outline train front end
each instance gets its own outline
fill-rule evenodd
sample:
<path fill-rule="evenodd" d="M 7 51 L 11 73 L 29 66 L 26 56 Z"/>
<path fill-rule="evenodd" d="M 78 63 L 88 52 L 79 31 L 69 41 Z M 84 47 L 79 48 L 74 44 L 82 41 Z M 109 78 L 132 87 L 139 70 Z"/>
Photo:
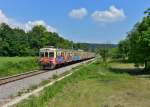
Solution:
<path fill-rule="evenodd" d="M 41 50 L 40 48 L 39 57 L 39 63 L 42 69 L 54 69 L 56 65 L 56 49 L 54 48 L 42 48 Z"/>

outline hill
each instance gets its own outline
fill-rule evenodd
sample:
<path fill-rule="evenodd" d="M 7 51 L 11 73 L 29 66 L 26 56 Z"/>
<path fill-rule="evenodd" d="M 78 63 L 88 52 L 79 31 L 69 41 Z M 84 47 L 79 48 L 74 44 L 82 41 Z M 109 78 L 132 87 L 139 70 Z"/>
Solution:
<path fill-rule="evenodd" d="M 76 45 L 75 49 L 81 49 L 89 51 L 95 51 L 97 47 L 98 48 L 102 48 L 106 47 L 109 48 L 113 48 L 117 47 L 117 44 L 111 44 L 97 43 L 76 43 Z"/>

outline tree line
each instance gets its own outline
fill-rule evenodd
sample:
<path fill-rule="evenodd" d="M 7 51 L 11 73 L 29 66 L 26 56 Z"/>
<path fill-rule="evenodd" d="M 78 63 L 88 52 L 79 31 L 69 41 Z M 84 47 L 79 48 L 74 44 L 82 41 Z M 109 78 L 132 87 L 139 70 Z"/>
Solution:
<path fill-rule="evenodd" d="M 24 30 L 17 28 L 12 28 L 8 25 L 4 23 L 3 23 L 1 24 L 0 25 L 0 56 L 37 56 L 40 48 L 42 48 L 48 46 L 53 46 L 57 48 L 73 49 L 76 50 L 81 49 L 85 51 L 90 51 L 94 52 L 95 51 L 97 47 L 104 47 L 104 44 L 100 44 L 82 43 L 75 43 L 72 41 L 65 39 L 57 34 L 59 33 L 51 32 L 47 31 L 47 30 L 44 26 L 40 25 L 34 26 L 30 31 L 26 32 Z M 112 48 L 113 47 L 117 45 L 109 44 Z"/>
<path fill-rule="evenodd" d="M 47 31 L 45 27 L 41 25 L 34 26 L 31 31 L 27 32 L 24 31 L 24 30 L 17 28 L 12 28 L 8 25 L 4 23 L 3 23 L 1 24 L 0 25 L 0 56 L 33 56 L 38 55 L 38 52 L 40 48 L 47 46 L 53 46 L 62 48 L 66 48 L 68 49 L 72 48 L 73 44 L 73 42 L 68 40 L 61 37 L 56 33 L 51 32 Z"/>

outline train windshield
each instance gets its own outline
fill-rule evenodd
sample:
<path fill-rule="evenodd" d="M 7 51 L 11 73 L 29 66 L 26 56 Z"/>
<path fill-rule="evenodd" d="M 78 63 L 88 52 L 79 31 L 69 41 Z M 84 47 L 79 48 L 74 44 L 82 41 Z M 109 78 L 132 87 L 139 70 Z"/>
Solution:
<path fill-rule="evenodd" d="M 48 57 L 48 52 L 45 52 L 45 57 Z"/>
<path fill-rule="evenodd" d="M 54 52 L 40 52 L 40 57 L 54 57 Z"/>
<path fill-rule="evenodd" d="M 49 52 L 49 57 L 54 57 L 54 52 Z"/>

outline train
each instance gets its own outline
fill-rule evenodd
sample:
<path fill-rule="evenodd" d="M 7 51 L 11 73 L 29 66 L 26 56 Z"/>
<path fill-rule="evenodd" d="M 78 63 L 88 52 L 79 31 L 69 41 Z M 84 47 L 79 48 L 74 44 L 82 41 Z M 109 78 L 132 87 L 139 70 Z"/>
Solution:
<path fill-rule="evenodd" d="M 95 53 L 91 52 L 86 52 L 82 50 L 76 50 L 64 49 L 60 49 L 52 47 L 47 47 L 45 48 L 41 48 L 39 51 L 39 62 L 41 69 L 53 69 L 59 66 L 67 64 L 81 61 L 91 59 L 95 57 Z"/>

